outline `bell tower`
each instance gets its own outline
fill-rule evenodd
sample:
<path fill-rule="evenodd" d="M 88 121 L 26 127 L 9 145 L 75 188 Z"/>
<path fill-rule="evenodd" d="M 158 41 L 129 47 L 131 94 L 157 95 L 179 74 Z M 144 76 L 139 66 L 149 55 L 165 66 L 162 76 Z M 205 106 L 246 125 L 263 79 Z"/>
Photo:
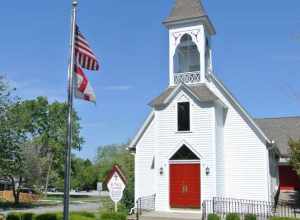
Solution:
<path fill-rule="evenodd" d="M 175 86 L 181 82 L 183 82 L 188 85 L 193 84 L 204 83 L 208 79 L 208 75 L 212 73 L 212 60 L 211 37 L 216 34 L 214 27 L 203 7 L 201 0 L 176 0 L 175 5 L 172 10 L 170 15 L 165 20 L 163 23 L 169 31 L 169 86 Z"/>

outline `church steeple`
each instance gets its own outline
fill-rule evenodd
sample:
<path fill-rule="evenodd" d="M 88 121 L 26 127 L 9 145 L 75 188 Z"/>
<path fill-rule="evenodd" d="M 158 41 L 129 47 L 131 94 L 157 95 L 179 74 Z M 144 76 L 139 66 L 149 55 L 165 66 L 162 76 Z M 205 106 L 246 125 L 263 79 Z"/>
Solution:
<path fill-rule="evenodd" d="M 170 86 L 173 86 L 182 82 L 189 84 L 205 83 L 208 78 L 207 76 L 212 73 L 212 54 L 210 42 L 210 37 L 216 33 L 214 27 L 207 14 L 202 4 L 201 0 L 176 0 L 175 4 L 170 14 L 163 23 L 169 29 L 169 51 L 170 57 L 169 61 L 170 79 Z"/>
<path fill-rule="evenodd" d="M 204 22 L 211 35 L 215 35 L 215 30 L 213 25 L 209 18 L 201 1 L 202 0 L 176 0 L 175 4 L 170 14 L 163 22 L 167 27 L 170 25 L 178 23 L 186 23 L 195 21 L 200 20 Z"/>

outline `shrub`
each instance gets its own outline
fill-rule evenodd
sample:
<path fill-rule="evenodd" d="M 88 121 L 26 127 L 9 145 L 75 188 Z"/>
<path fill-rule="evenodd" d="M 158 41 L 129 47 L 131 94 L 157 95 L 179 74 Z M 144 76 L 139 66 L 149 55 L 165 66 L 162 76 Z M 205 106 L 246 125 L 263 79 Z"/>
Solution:
<path fill-rule="evenodd" d="M 84 212 L 74 212 L 70 214 L 72 215 L 76 215 L 85 217 L 94 219 L 95 218 L 95 214 L 93 213 L 82 211 Z"/>
<path fill-rule="evenodd" d="M 47 213 L 45 214 L 41 214 L 36 216 L 35 219 L 36 220 L 58 220 L 58 218 L 57 214 L 53 213 Z"/>
<path fill-rule="evenodd" d="M 244 220 L 256 220 L 257 219 L 256 216 L 257 215 L 251 214 L 246 214 Z"/>
<path fill-rule="evenodd" d="M 218 215 L 214 214 L 209 214 L 208 216 L 208 220 L 220 220 L 220 217 Z"/>
<path fill-rule="evenodd" d="M 72 213 L 70 216 L 70 220 L 94 220 L 96 219 L 94 214 L 89 213 L 85 212 L 81 213 Z"/>
<path fill-rule="evenodd" d="M 236 213 L 230 213 L 226 215 L 226 220 L 240 220 L 240 216 Z"/>
<path fill-rule="evenodd" d="M 21 216 L 21 220 L 33 220 L 34 218 L 34 214 L 32 213 L 23 213 Z"/>
<path fill-rule="evenodd" d="M 21 220 L 21 218 L 20 214 L 16 213 L 9 213 L 6 218 L 6 220 Z"/>
<path fill-rule="evenodd" d="M 123 213 L 117 213 L 103 212 L 105 213 L 101 213 L 100 216 L 100 220 L 127 220 L 127 216 Z"/>

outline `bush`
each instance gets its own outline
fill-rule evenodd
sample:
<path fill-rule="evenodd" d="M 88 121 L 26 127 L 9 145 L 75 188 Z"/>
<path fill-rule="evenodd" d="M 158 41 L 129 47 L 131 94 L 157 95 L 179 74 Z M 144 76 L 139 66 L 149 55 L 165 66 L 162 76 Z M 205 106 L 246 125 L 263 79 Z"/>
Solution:
<path fill-rule="evenodd" d="M 21 218 L 20 214 L 16 213 L 9 213 L 6 218 L 6 220 L 21 220 Z"/>
<path fill-rule="evenodd" d="M 57 214 L 53 213 L 47 213 L 45 214 L 41 214 L 36 216 L 35 219 L 36 220 L 58 220 L 58 218 Z"/>
<path fill-rule="evenodd" d="M 244 220 L 256 220 L 257 219 L 256 216 L 257 215 L 251 214 L 246 214 Z"/>
<path fill-rule="evenodd" d="M 209 214 L 208 216 L 208 220 L 220 220 L 220 217 L 218 215 L 214 214 Z"/>
<path fill-rule="evenodd" d="M 34 214 L 32 213 L 23 213 L 21 216 L 21 220 L 33 220 L 34 218 Z"/>
<path fill-rule="evenodd" d="M 123 213 L 116 213 L 104 212 L 106 213 L 101 213 L 100 216 L 100 220 L 127 220 L 127 216 Z"/>
<path fill-rule="evenodd" d="M 85 217 L 94 219 L 95 218 L 95 214 L 93 213 L 82 211 L 84 212 L 74 212 L 70 214 L 72 215 L 76 215 Z"/>
<path fill-rule="evenodd" d="M 231 213 L 226 215 L 226 220 L 240 220 L 240 216 L 236 213 Z"/>
<path fill-rule="evenodd" d="M 81 212 L 83 213 L 71 213 L 70 218 L 70 220 L 94 220 L 96 219 L 94 214 L 85 212 Z"/>

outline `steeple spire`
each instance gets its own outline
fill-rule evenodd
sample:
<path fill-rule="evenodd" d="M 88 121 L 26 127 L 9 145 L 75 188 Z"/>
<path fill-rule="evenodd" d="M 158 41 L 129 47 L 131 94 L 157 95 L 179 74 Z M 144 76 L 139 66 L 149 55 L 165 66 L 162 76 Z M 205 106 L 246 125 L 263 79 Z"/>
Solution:
<path fill-rule="evenodd" d="M 201 1 L 202 0 L 176 0 L 175 4 L 169 16 L 164 20 L 163 24 L 167 26 L 177 23 L 184 23 L 189 22 L 200 21 L 204 22 L 206 27 L 209 31 L 211 35 L 215 35 L 215 30 L 205 10 Z"/>

